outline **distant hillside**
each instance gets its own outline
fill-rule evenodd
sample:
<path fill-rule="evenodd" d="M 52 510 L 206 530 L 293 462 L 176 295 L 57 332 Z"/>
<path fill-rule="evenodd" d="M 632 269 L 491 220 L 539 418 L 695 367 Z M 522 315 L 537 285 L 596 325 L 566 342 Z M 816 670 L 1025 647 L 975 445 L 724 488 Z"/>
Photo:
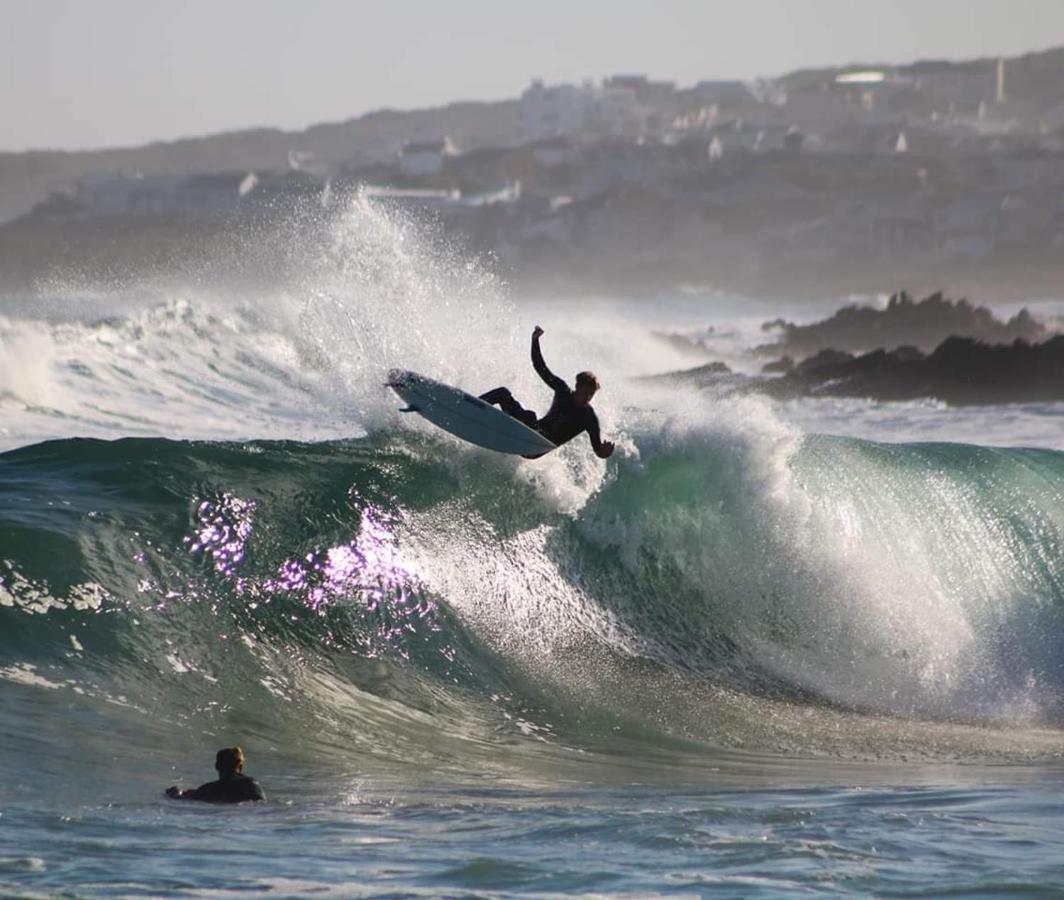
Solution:
<path fill-rule="evenodd" d="M 310 157 L 306 164 L 338 169 L 343 163 L 353 168 L 387 160 L 404 141 L 427 141 L 449 135 L 463 151 L 492 146 L 508 146 L 520 141 L 517 100 L 490 102 L 461 102 L 442 107 L 411 111 L 380 110 L 348 121 L 313 126 L 303 131 L 287 132 L 275 129 L 252 129 L 131 148 L 68 152 L 39 151 L 20 153 L 0 153 L 0 224 L 26 212 L 54 192 L 70 190 L 87 173 L 195 174 L 239 170 L 274 171 L 287 169 L 291 155 Z M 1064 96 L 1064 47 L 1007 59 L 1006 92 L 1010 100 L 1043 108 L 1061 103 Z M 832 79 L 841 70 L 857 68 L 886 68 L 912 74 L 929 65 L 937 70 L 954 66 L 993 65 L 993 59 L 964 62 L 919 62 L 908 65 L 875 66 L 865 63 L 841 67 L 797 71 L 779 79 L 786 91 L 794 91 Z"/>
<path fill-rule="evenodd" d="M 278 129 L 255 129 L 146 145 L 142 147 L 69 152 L 45 151 L 0 154 L 0 223 L 17 217 L 54 192 L 68 190 L 84 175 L 95 172 L 202 173 L 244 169 L 266 171 L 287 169 L 290 154 L 308 154 L 315 162 L 332 168 L 348 162 L 359 165 L 388 158 L 405 140 L 425 141 L 449 134 L 462 150 L 488 146 L 502 146 L 514 143 L 518 136 L 517 107 L 515 100 L 494 102 L 461 102 L 442 107 L 411 111 L 381 110 L 345 122 L 315 125 L 303 131 L 286 132 Z"/>
<path fill-rule="evenodd" d="M 1006 59 L 1006 92 L 1009 100 L 1030 102 L 1039 105 L 1058 103 L 1064 98 L 1064 47 L 1058 47 Z M 894 70 L 903 75 L 916 74 L 931 68 L 970 67 L 976 65 L 995 66 L 997 57 L 962 61 L 922 60 L 909 64 L 857 61 L 841 66 L 798 70 L 782 77 L 779 82 L 788 92 L 816 85 L 835 77 L 838 73 L 851 70 L 881 69 Z"/>
<path fill-rule="evenodd" d="M 1028 54 L 1007 60 L 1006 65 L 1006 93 L 1010 100 L 1030 102 L 1039 105 L 1064 103 L 1064 46 L 1045 51 Z"/>

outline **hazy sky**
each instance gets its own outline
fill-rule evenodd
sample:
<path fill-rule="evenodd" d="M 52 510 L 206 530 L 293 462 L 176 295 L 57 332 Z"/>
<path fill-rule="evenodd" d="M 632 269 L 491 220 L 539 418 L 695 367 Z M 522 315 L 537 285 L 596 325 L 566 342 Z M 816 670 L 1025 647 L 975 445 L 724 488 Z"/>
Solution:
<path fill-rule="evenodd" d="M 1064 0 L 643 0 L 369 0 L 289 0 L 0 0 L 0 149 L 73 148 L 124 145 L 259 125 L 299 128 L 316 122 L 342 120 L 380 107 L 413 108 L 462 99 L 515 98 L 533 77 L 572 82 L 619 72 L 639 72 L 688 84 L 704 79 L 778 74 L 799 67 L 873 60 L 897 62 L 929 57 L 950 58 L 1019 53 L 1064 44 Z"/>

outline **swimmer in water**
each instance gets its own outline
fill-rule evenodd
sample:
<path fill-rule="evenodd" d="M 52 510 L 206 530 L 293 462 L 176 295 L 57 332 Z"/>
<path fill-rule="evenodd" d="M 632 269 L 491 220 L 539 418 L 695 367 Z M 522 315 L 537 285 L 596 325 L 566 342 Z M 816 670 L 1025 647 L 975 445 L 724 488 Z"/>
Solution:
<path fill-rule="evenodd" d="M 265 801 L 265 795 L 254 779 L 243 772 L 245 759 L 242 749 L 238 746 L 220 749 L 216 755 L 215 767 L 219 775 L 219 779 L 196 788 L 183 791 L 174 785 L 166 790 L 166 795 L 172 799 L 195 800 L 212 803 L 238 803 L 248 801 Z"/>

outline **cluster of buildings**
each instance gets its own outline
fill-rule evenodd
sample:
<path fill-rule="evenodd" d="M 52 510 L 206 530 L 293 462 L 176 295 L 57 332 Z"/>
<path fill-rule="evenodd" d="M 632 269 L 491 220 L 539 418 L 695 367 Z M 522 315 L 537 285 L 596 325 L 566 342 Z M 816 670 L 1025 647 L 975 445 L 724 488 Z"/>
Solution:
<path fill-rule="evenodd" d="M 147 216 L 221 223 L 277 214 L 298 205 L 331 208 L 357 190 L 377 201 L 441 220 L 473 248 L 517 267 L 563 258 L 589 257 L 662 260 L 735 255 L 825 263 L 842 258 L 983 258 L 1013 247 L 1064 247 L 1064 83 L 1055 98 L 1037 103 L 1009 98 L 1009 69 L 1003 60 L 967 64 L 925 63 L 898 69 L 857 69 L 795 74 L 777 82 L 707 81 L 685 88 L 639 75 L 619 75 L 597 83 L 548 85 L 535 80 L 516 102 L 515 140 L 510 147 L 462 147 L 449 137 L 399 144 L 391 158 L 323 170 L 302 157 L 284 173 L 240 172 L 193 176 L 109 174 L 82 179 L 75 192 L 55 196 L 32 213 L 40 220 L 75 221 Z"/>
<path fill-rule="evenodd" d="M 1064 123 L 1064 85 L 1053 104 L 1010 98 L 1007 62 L 1003 59 L 968 63 L 925 62 L 894 69 L 848 69 L 796 74 L 777 82 L 705 81 L 687 88 L 637 75 L 617 75 L 600 83 L 547 85 L 537 80 L 519 97 L 520 138 L 527 143 L 554 137 L 628 137 L 636 140 L 679 141 L 692 133 L 707 133 L 739 117 L 753 129 L 788 130 L 810 136 L 813 149 L 838 152 L 863 149 L 855 129 L 887 125 L 903 128 L 907 123 L 940 131 L 951 137 L 961 134 L 1058 133 Z"/>
<path fill-rule="evenodd" d="M 624 136 L 636 139 L 665 134 L 681 110 L 680 100 L 674 83 L 664 81 L 652 81 L 642 75 L 619 75 L 605 79 L 599 86 L 589 81 L 581 85 L 563 84 L 548 86 L 538 79 L 521 95 L 519 102 L 519 132 L 525 142 L 534 142 L 565 135 L 606 136 Z"/>

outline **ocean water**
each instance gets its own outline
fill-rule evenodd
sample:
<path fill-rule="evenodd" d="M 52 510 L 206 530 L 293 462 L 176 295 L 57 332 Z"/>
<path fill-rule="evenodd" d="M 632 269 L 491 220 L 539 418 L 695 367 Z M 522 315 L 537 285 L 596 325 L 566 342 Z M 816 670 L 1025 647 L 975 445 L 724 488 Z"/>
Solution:
<path fill-rule="evenodd" d="M 654 333 L 712 327 L 717 349 L 741 366 L 757 320 L 791 312 L 753 298 L 678 295 L 637 304 L 595 297 L 513 301 L 505 285 L 399 220 L 357 203 L 306 256 L 298 287 L 250 296 L 189 283 L 103 289 L 56 282 L 39 296 L 4 298 L 0 325 L 0 896 L 510 896 L 1059 895 L 1064 889 L 1059 807 L 1064 776 L 1064 442 L 1060 404 L 952 410 L 941 405 L 730 398 L 647 385 L 637 377 L 694 364 Z M 564 375 L 592 365 L 606 385 L 595 406 L 619 450 L 604 464 L 579 440 L 535 464 L 471 448 L 398 411 L 382 381 L 390 367 L 412 368 L 476 391 L 507 383 L 530 407 L 549 399 L 527 364 L 528 331 L 541 323 L 548 362 Z M 162 790 L 209 781 L 214 750 L 237 743 L 270 802 L 222 809 L 168 801 Z"/>

